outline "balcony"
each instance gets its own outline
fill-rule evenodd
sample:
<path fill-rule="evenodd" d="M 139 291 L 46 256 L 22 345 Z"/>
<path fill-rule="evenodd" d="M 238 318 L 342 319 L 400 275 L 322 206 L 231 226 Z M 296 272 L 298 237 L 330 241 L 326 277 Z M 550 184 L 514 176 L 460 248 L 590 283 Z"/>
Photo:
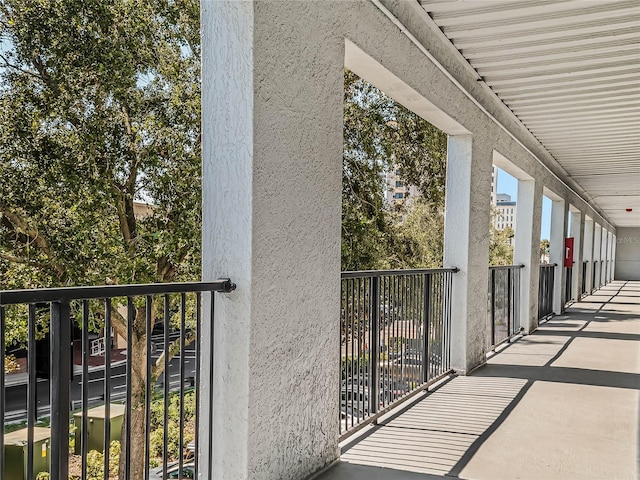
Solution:
<path fill-rule="evenodd" d="M 484 341 L 488 362 L 467 376 L 457 376 L 451 366 L 451 309 L 456 300 L 450 288 L 457 269 L 344 272 L 342 276 L 340 339 L 341 390 L 340 399 L 342 454 L 339 463 L 315 478 L 322 480 L 369 478 L 437 478 L 447 476 L 484 479 L 508 477 L 531 478 L 600 478 L 608 473 L 613 478 L 632 478 L 640 445 L 638 441 L 640 373 L 640 282 L 613 281 L 582 299 L 560 315 L 542 314 L 540 327 L 524 336 L 518 313 L 521 265 L 490 268 Z M 211 380 L 203 371 L 209 362 L 203 355 L 203 313 L 216 294 L 231 292 L 235 287 L 228 279 L 208 283 L 95 287 L 0 292 L 0 334 L 14 316 L 26 315 L 29 335 L 26 387 L 22 395 L 1 379 L 0 417 L 20 425 L 16 414 L 24 403 L 24 430 L 0 434 L 1 460 L 7 478 L 22 478 L 14 471 L 16 436 L 23 442 L 27 479 L 42 471 L 51 471 L 51 478 L 86 478 L 92 467 L 89 450 L 113 451 L 110 468 L 108 454 L 101 457 L 104 472 L 115 472 L 112 462 L 119 460 L 125 478 L 168 478 L 172 471 L 197 472 L 200 462 L 210 462 L 211 452 L 202 444 L 208 434 L 200 419 L 211 414 L 211 405 L 201 401 L 201 392 Z M 89 345 L 89 322 L 100 316 L 108 333 L 120 314 L 130 339 L 141 320 L 152 333 L 137 347 L 129 341 L 121 354 L 127 360 L 114 362 L 112 348 L 102 350 L 103 365 L 91 366 L 96 356 Z M 41 372 L 35 333 L 45 323 L 50 331 L 49 372 Z M 72 368 L 70 334 L 73 322 L 80 327 L 80 364 Z M 539 298 L 552 298 L 552 284 L 541 279 Z M 149 360 L 141 370 L 136 360 L 140 346 Z M 540 274 L 548 276 L 558 267 L 542 265 Z M 140 373 L 153 380 L 140 384 L 135 377 Z M 134 393 L 142 387 L 145 394 L 137 400 Z M 144 428 L 136 432 L 134 422 L 141 421 Z M 111 441 L 120 441 L 121 455 Z M 161 428 L 174 422 L 174 430 Z M 6 359 L 2 348 L 0 364 Z"/>
<path fill-rule="evenodd" d="M 156 461 L 166 478 L 170 435 L 163 400 L 154 421 L 168 428 L 154 435 L 160 454 L 148 457 L 150 403 L 191 387 L 179 356 L 171 367 L 146 337 L 136 355 L 131 341 L 125 349 L 124 388 L 110 406 L 109 361 L 102 371 L 90 369 L 91 343 L 82 336 L 79 370 L 71 368 L 71 321 L 82 324 L 95 315 L 107 328 L 133 325 L 148 333 L 159 323 L 157 349 L 166 350 L 195 333 L 197 416 L 193 429 L 198 475 L 205 480 L 303 480 L 341 460 L 324 478 L 351 478 L 383 472 L 397 478 L 442 474 L 494 478 L 554 476 L 637 477 L 638 433 L 638 295 L 640 276 L 640 173 L 637 2 L 625 0 L 583 2 L 487 1 L 479 9 L 469 2 L 366 0 L 343 2 L 256 1 L 228 2 L 203 0 L 202 5 L 202 167 L 203 191 L 202 277 L 205 283 L 184 287 L 153 286 L 152 290 L 85 290 L 72 295 L 62 292 L 1 293 L 1 326 L 16 311 L 29 332 L 28 380 L 17 416 L 25 417 L 26 434 L 16 441 L 27 457 L 49 456 L 52 480 L 66 480 L 71 414 L 81 411 L 73 447 L 81 449 L 79 471 L 87 470 L 87 410 L 105 405 L 101 415 L 108 419 L 120 401 L 137 412 L 142 423 L 124 421 L 123 471 L 129 480 L 142 480 Z M 379 292 L 367 316 L 342 292 L 340 271 L 344 82 L 345 66 L 447 134 L 446 201 L 442 264 L 446 273 L 413 273 L 414 302 L 384 301 L 407 286 L 406 280 L 361 278 L 348 295 L 369 306 L 372 292 Z M 514 266 L 494 270 L 488 266 L 491 180 L 493 166 L 507 171 L 518 181 Z M 37 381 L 38 323 L 51 322 L 50 380 Z M 549 265 L 540 270 L 540 237 L 543 195 L 552 201 Z M 362 326 L 375 343 L 343 339 Z M 42 446 L 38 428 L 51 428 L 51 452 Z M 565 238 L 575 239 L 574 259 L 564 257 Z M 173 384 L 154 372 L 180 371 Z M 144 391 L 133 392 L 135 374 L 146 381 Z M 144 425 L 141 442 L 126 434 Z M 109 426 L 101 432 L 103 446 L 112 439 Z M 341 424 L 343 379 L 347 416 Z M 6 417 L 9 398 L 2 395 L 0 410 Z M 178 327 L 183 313 L 195 327 Z M 232 292 L 229 284 L 215 280 L 230 277 L 238 287 Z M 338 319 L 349 320 L 362 319 L 342 329 Z M 364 350 L 370 361 L 356 360 Z M 50 406 L 37 404 L 49 395 Z"/>

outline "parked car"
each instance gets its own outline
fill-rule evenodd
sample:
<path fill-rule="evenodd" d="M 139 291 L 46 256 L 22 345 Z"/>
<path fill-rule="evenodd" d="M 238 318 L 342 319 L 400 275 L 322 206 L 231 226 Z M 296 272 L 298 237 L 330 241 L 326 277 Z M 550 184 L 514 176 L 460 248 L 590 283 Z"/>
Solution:
<path fill-rule="evenodd" d="M 192 462 L 183 464 L 182 475 L 180 475 L 179 465 L 176 461 L 167 466 L 167 479 L 196 479 L 195 464 Z M 152 480 L 163 480 L 163 466 L 152 469 L 150 472 L 149 479 Z"/>

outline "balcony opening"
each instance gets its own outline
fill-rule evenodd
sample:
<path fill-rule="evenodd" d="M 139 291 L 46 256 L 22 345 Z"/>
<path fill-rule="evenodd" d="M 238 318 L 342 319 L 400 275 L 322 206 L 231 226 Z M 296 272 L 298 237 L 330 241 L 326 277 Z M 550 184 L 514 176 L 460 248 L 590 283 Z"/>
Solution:
<path fill-rule="evenodd" d="M 444 212 L 447 138 L 446 134 L 350 70 L 345 69 L 342 235 L 341 361 L 340 431 L 344 437 L 418 391 L 421 387 L 450 370 L 450 310 L 449 299 L 453 270 L 442 269 L 444 237 Z"/>

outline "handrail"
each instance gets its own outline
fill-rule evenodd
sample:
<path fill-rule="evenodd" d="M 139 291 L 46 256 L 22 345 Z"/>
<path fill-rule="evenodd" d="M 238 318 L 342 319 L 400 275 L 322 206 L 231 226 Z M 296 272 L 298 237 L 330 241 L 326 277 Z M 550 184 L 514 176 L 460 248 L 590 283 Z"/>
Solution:
<path fill-rule="evenodd" d="M 4 290 L 0 291 L 0 305 L 8 305 L 25 303 L 66 302 L 74 300 L 85 300 L 117 297 L 138 296 L 169 293 L 203 292 L 212 291 L 229 293 L 237 287 L 228 277 L 211 282 L 156 283 L 148 284 L 116 285 L 70 287 L 35 289 Z"/>
<path fill-rule="evenodd" d="M 350 271 L 345 271 L 341 272 L 341 279 L 364 277 L 362 276 L 370 277 L 378 277 L 394 275 L 414 275 L 447 272 L 457 273 L 461 270 L 456 267 L 451 267 L 447 268 L 417 269 L 406 269 L 384 270 L 372 270 Z"/>
<path fill-rule="evenodd" d="M 526 266 L 523 264 L 519 264 L 517 265 L 490 265 L 489 268 L 491 270 L 501 270 L 519 268 L 523 268 Z"/>

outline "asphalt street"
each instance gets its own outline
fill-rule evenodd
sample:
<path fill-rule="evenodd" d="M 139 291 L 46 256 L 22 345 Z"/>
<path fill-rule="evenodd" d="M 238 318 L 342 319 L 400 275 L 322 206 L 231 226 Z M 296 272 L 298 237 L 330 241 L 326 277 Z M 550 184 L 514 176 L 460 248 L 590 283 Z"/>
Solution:
<path fill-rule="evenodd" d="M 21 422 L 27 420 L 27 383 L 9 386 L 5 389 L 5 424 Z M 104 404 L 105 391 L 104 367 L 95 367 L 88 373 L 88 403 L 90 407 Z M 121 362 L 111 367 L 110 398 L 112 402 L 123 402 L 126 397 L 126 362 Z M 50 416 L 49 392 L 50 388 L 49 380 L 39 379 L 37 383 L 37 392 L 38 418 Z M 75 366 L 73 379 L 70 385 L 70 396 L 72 409 L 75 411 L 81 409 L 82 376 L 78 366 Z M 195 343 L 185 347 L 184 355 L 185 361 L 185 371 L 184 378 L 185 386 L 190 386 L 196 370 Z M 169 385 L 171 390 L 177 390 L 180 386 L 180 355 L 178 354 L 171 361 L 169 365 Z M 154 347 L 152 355 L 152 362 L 156 361 L 164 349 L 164 338 L 161 334 L 152 336 Z M 161 390 L 164 386 L 164 373 L 156 383 L 155 388 Z M 171 333 L 170 337 L 172 341 L 178 338 L 179 333 Z"/>

